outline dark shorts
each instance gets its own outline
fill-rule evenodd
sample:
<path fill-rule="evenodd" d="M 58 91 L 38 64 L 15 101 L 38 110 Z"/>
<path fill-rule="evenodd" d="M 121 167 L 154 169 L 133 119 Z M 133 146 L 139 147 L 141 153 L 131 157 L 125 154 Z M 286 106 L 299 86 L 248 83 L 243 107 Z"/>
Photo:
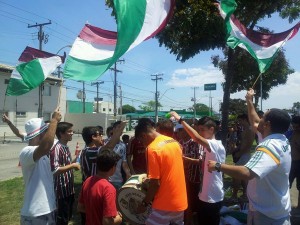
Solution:
<path fill-rule="evenodd" d="M 294 180 L 296 177 L 296 186 L 298 191 L 300 191 L 300 160 L 293 160 L 291 164 L 291 168 L 289 176 L 290 187 L 291 189 Z"/>
<path fill-rule="evenodd" d="M 70 196 L 65 198 L 59 199 L 57 199 L 57 203 L 56 220 L 56 225 L 68 225 L 68 223 L 72 217 L 72 209 L 74 201 L 74 195 L 70 195 Z"/>
<path fill-rule="evenodd" d="M 196 183 L 192 182 L 186 180 L 187 195 L 188 201 L 188 207 L 192 212 L 196 212 L 198 208 L 198 204 L 199 198 L 198 196 L 200 183 Z"/>
<path fill-rule="evenodd" d="M 220 210 L 223 204 L 223 201 L 214 203 L 209 203 L 199 200 L 198 207 L 198 218 L 199 224 L 208 225 L 219 225 L 220 221 Z"/>

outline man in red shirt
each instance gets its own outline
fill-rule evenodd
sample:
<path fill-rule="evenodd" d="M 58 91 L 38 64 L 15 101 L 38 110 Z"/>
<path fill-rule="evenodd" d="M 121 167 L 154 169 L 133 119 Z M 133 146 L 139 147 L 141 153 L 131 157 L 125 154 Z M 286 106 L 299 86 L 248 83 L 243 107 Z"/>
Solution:
<path fill-rule="evenodd" d="M 116 208 L 116 190 L 112 184 L 107 179 L 115 173 L 117 163 L 120 158 L 116 153 L 110 150 L 104 149 L 104 147 L 97 157 L 97 174 L 86 179 L 84 183 L 79 197 L 78 204 L 78 211 L 82 212 L 86 214 L 86 225 L 104 225 L 108 224 L 117 225 L 121 223 L 122 219 Z"/>

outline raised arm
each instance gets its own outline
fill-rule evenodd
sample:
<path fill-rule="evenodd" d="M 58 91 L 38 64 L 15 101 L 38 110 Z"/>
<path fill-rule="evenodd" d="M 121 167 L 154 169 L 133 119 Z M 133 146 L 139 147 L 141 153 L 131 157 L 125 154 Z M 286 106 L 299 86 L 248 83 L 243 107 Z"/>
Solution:
<path fill-rule="evenodd" d="M 113 149 L 115 146 L 120 140 L 120 136 L 121 136 L 126 125 L 126 122 L 121 122 L 118 126 L 113 129 L 113 134 L 111 138 L 105 146 L 106 146 L 106 148 L 113 150 Z"/>
<path fill-rule="evenodd" d="M 185 130 L 193 140 L 199 144 L 200 144 L 206 148 L 206 149 L 210 151 L 210 147 L 208 141 L 203 137 L 194 129 L 187 123 L 183 120 L 182 119 L 181 123 L 183 126 Z M 173 116 L 176 120 L 177 121 L 178 121 L 182 118 L 174 111 L 170 112 L 170 113 L 172 117 Z"/>
<path fill-rule="evenodd" d="M 5 114 L 3 114 L 2 117 L 2 121 L 6 123 L 7 123 L 11 130 L 16 136 L 22 138 L 20 139 L 24 140 L 24 134 L 20 133 L 19 129 L 13 124 Z"/>
<path fill-rule="evenodd" d="M 49 126 L 42 139 L 40 144 L 39 145 L 35 150 L 33 154 L 33 158 L 35 162 L 36 161 L 40 159 L 43 156 L 48 154 L 53 145 L 56 130 L 58 122 L 60 122 L 60 121 L 62 117 L 60 111 L 59 113 L 59 109 L 58 109 L 54 111 L 52 115 L 52 120 L 51 118 Z"/>
<path fill-rule="evenodd" d="M 257 132 L 257 129 L 260 119 L 257 113 L 253 103 L 253 97 L 255 94 L 253 89 L 251 87 L 247 92 L 246 97 L 245 95 L 247 106 L 248 112 L 248 116 L 250 125 L 255 133 Z"/>

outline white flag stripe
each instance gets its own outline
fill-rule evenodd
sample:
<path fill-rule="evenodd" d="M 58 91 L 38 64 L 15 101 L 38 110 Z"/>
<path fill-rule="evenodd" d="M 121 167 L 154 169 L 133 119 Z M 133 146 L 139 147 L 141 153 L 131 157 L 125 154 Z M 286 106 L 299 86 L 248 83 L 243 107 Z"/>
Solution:
<path fill-rule="evenodd" d="M 157 30 L 157 28 L 161 26 L 161 25 L 168 15 L 169 10 L 171 6 L 171 1 L 170 1 L 169 1 L 147 0 L 146 12 L 144 22 L 144 24 L 138 36 L 134 42 L 133 42 L 128 50 L 132 49 L 133 48 L 142 42 Z"/>
<path fill-rule="evenodd" d="M 40 58 L 39 61 L 43 72 L 44 78 L 45 79 L 55 71 L 58 66 L 62 64 L 61 58 L 58 56 L 52 56 L 54 57 L 46 58 Z"/>
<path fill-rule="evenodd" d="M 94 61 L 104 60 L 105 59 L 110 58 L 114 55 L 115 45 L 107 45 L 93 44 L 85 41 L 78 37 L 77 37 L 73 45 L 69 55 L 73 57 L 81 60 Z"/>

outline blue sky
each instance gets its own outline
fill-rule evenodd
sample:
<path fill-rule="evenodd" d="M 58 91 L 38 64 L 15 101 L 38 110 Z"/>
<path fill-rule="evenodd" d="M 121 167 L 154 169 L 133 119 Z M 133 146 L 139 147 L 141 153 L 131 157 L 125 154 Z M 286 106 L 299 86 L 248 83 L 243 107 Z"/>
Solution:
<path fill-rule="evenodd" d="M 144 102 L 154 100 L 155 82 L 151 80 L 151 74 L 163 73 L 163 80 L 158 82 L 158 89 L 162 96 L 160 100 L 164 110 L 175 109 L 184 109 L 192 106 L 191 98 L 194 94 L 193 87 L 199 87 L 196 91 L 197 102 L 209 105 L 209 92 L 204 91 L 204 84 L 211 83 L 217 83 L 217 90 L 211 92 L 213 107 L 217 112 L 223 95 L 221 84 L 224 75 L 212 66 L 210 59 L 212 55 L 221 54 L 219 50 L 203 52 L 184 63 L 176 61 L 176 56 L 169 53 L 164 46 L 160 47 L 156 39 L 151 39 L 143 43 L 124 55 L 121 59 L 125 59 L 125 63 L 118 64 L 118 69 L 123 72 L 118 74 L 118 83 L 121 87 L 123 96 L 123 104 L 130 104 L 137 108 Z M 51 20 L 53 24 L 44 26 L 44 32 L 48 35 L 48 42 L 43 45 L 43 50 L 54 53 L 63 47 L 72 44 L 86 22 L 90 24 L 109 30 L 116 30 L 115 20 L 110 16 L 111 10 L 106 7 L 103 0 L 89 0 L 83 1 L 77 0 L 69 1 L 50 0 L 52 1 L 32 0 L 21 1 L 17 0 L 0 0 L 0 26 L 1 30 L 0 37 L 0 63 L 16 65 L 21 53 L 27 45 L 38 49 L 39 44 L 37 37 L 38 28 L 27 28 L 28 24 L 45 23 Z M 276 87 L 271 91 L 269 99 L 263 102 L 263 109 L 274 108 L 291 108 L 294 102 L 300 101 L 300 65 L 299 61 L 300 33 L 285 45 L 286 54 L 291 66 L 296 72 L 291 75 L 286 85 Z M 113 100 L 113 73 L 108 71 L 98 79 L 105 82 L 100 87 L 100 97 L 107 101 Z M 282 32 L 293 26 L 275 16 L 259 23 L 277 32 Z M 75 81 L 65 81 L 66 86 L 69 87 L 67 99 L 72 100 L 76 99 L 76 94 L 83 85 Z M 96 87 L 86 83 L 87 101 L 92 101 L 96 95 Z M 230 98 L 244 98 L 245 92 L 232 94 Z M 69 52 L 69 48 L 65 47 L 60 53 Z"/>

